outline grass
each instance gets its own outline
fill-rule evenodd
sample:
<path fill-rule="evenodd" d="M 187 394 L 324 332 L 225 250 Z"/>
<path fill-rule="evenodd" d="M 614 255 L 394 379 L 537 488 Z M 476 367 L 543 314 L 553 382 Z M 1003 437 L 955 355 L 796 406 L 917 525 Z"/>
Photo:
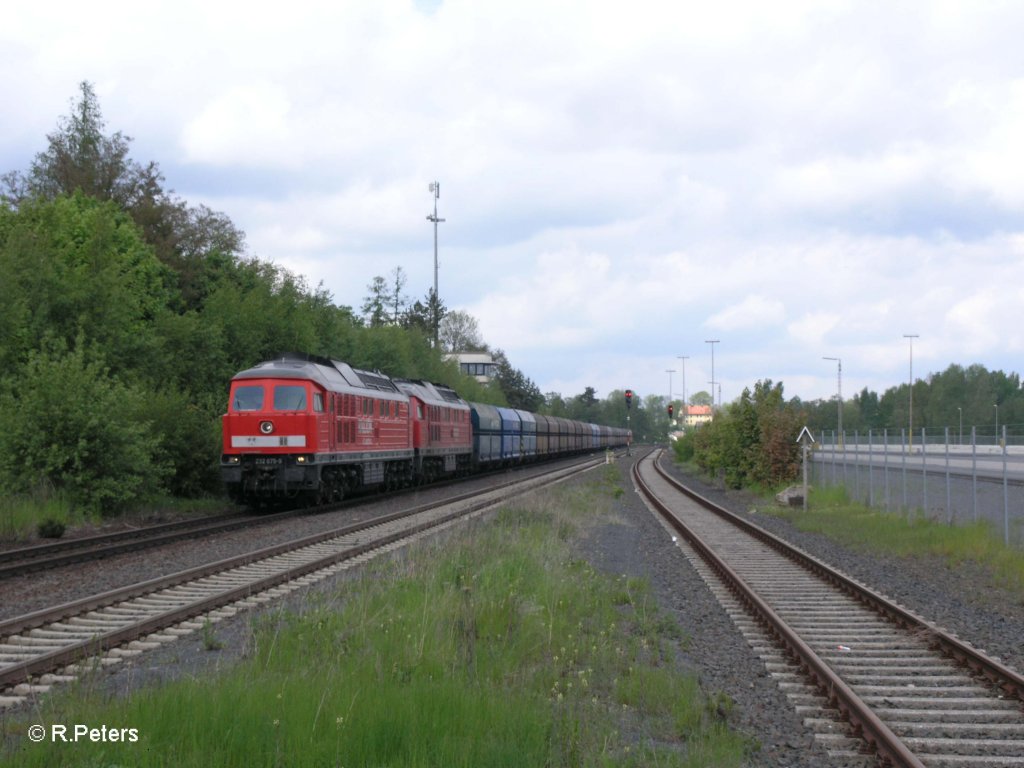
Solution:
<path fill-rule="evenodd" d="M 1004 544 L 1001 535 L 985 522 L 953 526 L 928 519 L 922 515 L 910 516 L 886 512 L 850 501 L 842 485 L 812 490 L 808 512 L 795 508 L 765 510 L 788 519 L 801 530 L 822 533 L 849 545 L 903 557 L 916 556 L 933 556 L 942 558 L 951 564 L 972 561 L 983 565 L 991 571 L 996 581 L 1024 600 L 1024 552 Z"/>
<path fill-rule="evenodd" d="M 0 541 L 25 541 L 35 535 L 39 526 L 51 521 L 68 527 L 96 522 L 98 518 L 75 510 L 60 494 L 48 489 L 42 488 L 30 494 L 12 495 L 0 495 Z"/>
<path fill-rule="evenodd" d="M 5 496 L 0 495 L 0 542 L 26 542 L 39 534 L 40 526 L 52 523 L 62 524 L 67 529 L 82 526 L 98 526 L 115 521 L 131 522 L 137 524 L 158 519 L 211 514 L 223 511 L 225 504 L 224 500 L 215 498 L 199 499 L 178 499 L 170 497 L 162 497 L 112 516 L 88 512 L 74 506 L 58 491 L 46 488 L 41 488 L 31 493 Z"/>
<path fill-rule="evenodd" d="M 592 484 L 550 491 L 497 513 L 495 519 L 462 527 L 447 542 L 417 547 L 398 558 L 374 561 L 362 578 L 308 597 L 301 609 L 271 612 L 253 620 L 250 657 L 213 678 L 182 680 L 113 700 L 89 680 L 44 699 L 32 716 L 5 722 L 7 739 L 26 733 L 29 723 L 81 723 L 138 729 L 136 743 L 34 744 L 20 738 L 7 756 L 17 765 L 260 766 L 645 766 L 739 766 L 751 744 L 725 725 L 731 702 L 720 693 L 703 693 L 695 677 L 680 670 L 675 657 L 687 639 L 676 623 L 658 610 L 645 581 L 601 574 L 573 553 L 572 543 L 591 523 L 608 519 L 618 483 L 612 467 Z"/>

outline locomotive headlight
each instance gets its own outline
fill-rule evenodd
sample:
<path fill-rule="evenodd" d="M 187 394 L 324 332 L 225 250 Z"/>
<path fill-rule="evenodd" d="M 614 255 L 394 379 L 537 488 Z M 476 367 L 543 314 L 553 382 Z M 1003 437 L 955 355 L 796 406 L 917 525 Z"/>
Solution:
<path fill-rule="evenodd" d="M 296 457 L 296 463 L 301 464 L 307 463 L 306 462 L 306 456 L 304 455 L 300 455 Z"/>
<path fill-rule="evenodd" d="M 261 432 L 266 435 L 269 435 L 273 433 L 274 429 L 272 422 L 268 421 L 261 422 L 259 427 Z"/>
<path fill-rule="evenodd" d="M 229 455 L 224 458 L 225 463 L 230 464 L 240 464 L 240 456 L 236 455 Z"/>

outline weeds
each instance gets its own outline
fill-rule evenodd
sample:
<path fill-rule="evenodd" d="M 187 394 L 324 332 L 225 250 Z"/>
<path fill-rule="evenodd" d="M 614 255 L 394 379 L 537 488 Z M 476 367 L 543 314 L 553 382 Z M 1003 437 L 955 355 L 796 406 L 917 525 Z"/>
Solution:
<path fill-rule="evenodd" d="M 224 642 L 217 637 L 214 632 L 213 622 L 208 618 L 204 620 L 201 631 L 201 637 L 203 648 L 207 651 L 214 651 L 224 649 Z"/>
<path fill-rule="evenodd" d="M 938 556 L 953 564 L 965 561 L 977 562 L 990 570 L 997 581 L 1024 599 L 1024 552 L 1004 544 L 1001 535 L 985 522 L 954 526 L 927 519 L 923 515 L 907 516 L 882 511 L 849 500 L 844 488 L 836 486 L 822 489 L 815 489 L 810 498 L 809 510 L 805 513 L 799 508 L 774 509 L 772 513 L 789 520 L 801 530 L 826 534 L 848 545 L 898 556 Z"/>

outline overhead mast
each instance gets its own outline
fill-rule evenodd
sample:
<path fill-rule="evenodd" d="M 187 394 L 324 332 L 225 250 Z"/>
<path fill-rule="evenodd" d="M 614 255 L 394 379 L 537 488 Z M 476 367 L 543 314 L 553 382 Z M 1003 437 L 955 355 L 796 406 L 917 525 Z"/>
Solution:
<path fill-rule="evenodd" d="M 429 186 L 429 191 L 433 194 L 434 204 L 433 215 L 427 215 L 427 220 L 432 222 L 434 226 L 434 278 L 433 297 L 434 301 L 433 314 L 434 347 L 437 348 L 439 343 L 439 312 L 440 302 L 438 290 L 438 223 L 444 222 L 445 218 L 438 218 L 437 213 L 437 201 L 439 197 L 439 181 L 432 181 Z"/>

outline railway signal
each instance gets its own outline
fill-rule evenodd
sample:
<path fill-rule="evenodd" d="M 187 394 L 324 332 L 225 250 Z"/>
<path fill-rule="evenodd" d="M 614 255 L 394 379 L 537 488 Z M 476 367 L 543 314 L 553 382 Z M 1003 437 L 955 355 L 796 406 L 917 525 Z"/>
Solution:
<path fill-rule="evenodd" d="M 674 407 L 672 403 L 668 403 L 667 410 L 670 421 L 673 417 L 674 411 Z"/>
<path fill-rule="evenodd" d="M 633 395 L 633 391 L 630 389 L 625 389 L 625 399 L 627 410 L 631 408 L 632 401 Z"/>

